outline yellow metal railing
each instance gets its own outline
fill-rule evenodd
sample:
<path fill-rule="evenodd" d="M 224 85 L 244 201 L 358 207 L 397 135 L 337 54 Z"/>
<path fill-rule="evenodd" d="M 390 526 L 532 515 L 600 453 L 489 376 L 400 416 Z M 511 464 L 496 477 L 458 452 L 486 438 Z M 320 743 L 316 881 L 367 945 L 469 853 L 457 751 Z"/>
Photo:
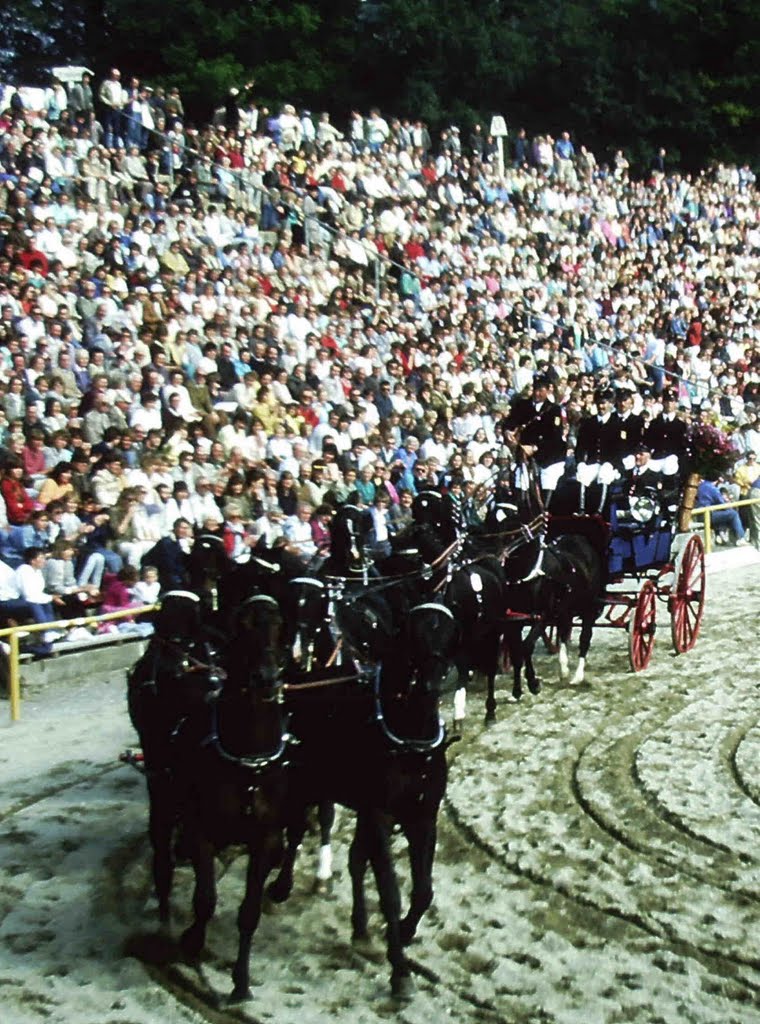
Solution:
<path fill-rule="evenodd" d="M 42 632 L 67 630 L 78 627 L 142 615 L 158 609 L 160 604 L 137 606 L 97 616 L 88 616 L 65 620 L 55 620 L 51 622 L 20 625 L 0 629 L 0 638 L 9 637 L 9 696 L 11 720 L 15 722 L 20 719 L 21 688 L 20 681 L 20 652 L 19 643 L 20 635 Z"/>
<path fill-rule="evenodd" d="M 710 554 L 713 546 L 712 529 L 711 517 L 707 514 L 716 511 L 721 511 L 731 508 L 735 508 L 760 504 L 760 497 L 756 498 L 744 499 L 735 501 L 701 507 L 696 507 L 692 510 L 692 516 L 703 515 L 704 519 L 704 545 L 706 554 Z"/>

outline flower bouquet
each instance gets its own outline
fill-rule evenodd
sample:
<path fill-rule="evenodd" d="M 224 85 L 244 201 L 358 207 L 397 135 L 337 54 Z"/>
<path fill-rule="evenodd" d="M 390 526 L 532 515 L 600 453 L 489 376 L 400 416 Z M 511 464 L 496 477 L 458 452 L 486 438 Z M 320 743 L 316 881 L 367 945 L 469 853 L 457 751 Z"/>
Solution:
<path fill-rule="evenodd" d="M 678 528 L 682 531 L 689 529 L 692 513 L 695 506 L 697 490 L 700 479 L 715 480 L 729 471 L 739 457 L 739 451 L 734 445 L 730 435 L 717 427 L 704 421 L 692 423 L 689 429 L 687 441 L 690 458 L 690 473 L 685 482 L 678 519 Z"/>
<path fill-rule="evenodd" d="M 720 476 L 727 474 L 741 454 L 733 442 L 732 436 L 717 427 L 704 422 L 698 422 L 691 425 L 688 435 L 688 446 L 690 453 L 690 469 L 704 479 L 714 481 Z"/>

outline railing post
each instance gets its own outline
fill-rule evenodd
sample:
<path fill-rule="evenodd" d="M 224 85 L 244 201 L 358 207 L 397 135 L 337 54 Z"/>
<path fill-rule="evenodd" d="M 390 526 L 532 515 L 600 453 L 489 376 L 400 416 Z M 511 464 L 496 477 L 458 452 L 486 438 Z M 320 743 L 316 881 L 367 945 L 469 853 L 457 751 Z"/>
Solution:
<path fill-rule="evenodd" d="M 703 513 L 704 533 L 705 541 L 704 545 L 705 551 L 705 555 L 709 555 L 712 550 L 712 532 L 711 517 L 709 512 Z"/>
<path fill-rule="evenodd" d="M 9 692 L 11 720 L 15 722 L 20 720 L 20 671 L 19 638 L 17 629 L 10 633 L 9 640 L 10 653 L 9 658 Z"/>

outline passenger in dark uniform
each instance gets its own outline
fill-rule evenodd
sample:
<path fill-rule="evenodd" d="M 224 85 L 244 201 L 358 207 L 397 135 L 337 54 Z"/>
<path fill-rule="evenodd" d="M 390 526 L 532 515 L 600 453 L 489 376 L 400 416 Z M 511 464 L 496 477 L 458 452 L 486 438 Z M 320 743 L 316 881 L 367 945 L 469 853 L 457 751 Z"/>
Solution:
<path fill-rule="evenodd" d="M 652 451 L 646 443 L 640 442 L 633 453 L 634 466 L 621 482 L 620 492 L 615 500 L 617 513 L 616 517 L 618 525 L 629 525 L 634 528 L 642 527 L 653 528 L 659 524 L 666 511 L 666 487 L 663 473 L 652 467 Z"/>
<path fill-rule="evenodd" d="M 652 467 L 660 471 L 665 476 L 682 478 L 688 470 L 687 464 L 688 454 L 687 436 L 688 432 L 687 424 L 677 416 L 677 392 L 672 387 L 662 391 L 663 412 L 651 422 L 644 435 L 644 442 L 652 451 Z"/>
<path fill-rule="evenodd" d="M 613 391 L 608 388 L 601 388 L 595 394 L 596 414 L 588 416 L 582 420 L 579 428 L 575 451 L 576 459 L 576 475 L 580 490 L 579 509 L 582 513 L 586 511 L 587 488 L 598 484 L 594 489 L 594 511 L 601 513 L 607 496 L 607 489 L 619 475 L 615 465 L 616 447 L 613 426 Z"/>
<path fill-rule="evenodd" d="M 637 446 L 642 442 L 645 428 L 643 417 L 633 413 L 633 389 L 626 387 L 620 387 L 615 394 L 615 402 L 616 408 L 610 420 L 613 453 L 612 458 L 613 464 L 621 471 L 631 471 L 635 465 L 634 454 Z"/>
<path fill-rule="evenodd" d="M 540 482 L 544 497 L 544 501 L 547 506 L 551 496 L 564 472 L 567 448 L 562 411 L 559 405 L 549 400 L 548 394 L 551 382 L 547 376 L 539 375 L 534 378 L 532 399 L 517 399 L 502 423 L 504 438 L 511 447 L 519 447 L 528 458 L 534 458 L 540 472 Z"/>

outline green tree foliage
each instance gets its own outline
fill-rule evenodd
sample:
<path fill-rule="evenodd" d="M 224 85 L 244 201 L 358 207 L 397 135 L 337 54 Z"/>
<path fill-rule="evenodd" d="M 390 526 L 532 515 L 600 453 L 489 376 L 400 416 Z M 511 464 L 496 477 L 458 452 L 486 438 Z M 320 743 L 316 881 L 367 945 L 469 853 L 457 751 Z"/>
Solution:
<path fill-rule="evenodd" d="M 359 0 L 308 3 L 295 0 L 218 0 L 212 7 L 204 0 L 107 0 L 111 61 L 151 79 L 178 84 L 190 108 L 206 115 L 232 85 L 239 85 L 255 76 L 257 97 L 273 102 L 289 100 L 301 104 L 334 103 L 334 97 L 346 95 L 351 83 L 345 72 Z"/>
<path fill-rule="evenodd" d="M 354 107 L 380 106 L 385 113 L 423 116 L 433 128 L 501 113 L 513 127 L 556 132 L 566 128 L 601 152 L 623 146 L 643 165 L 659 144 L 694 166 L 712 157 L 753 158 L 758 155 L 760 95 L 760 4 L 752 0 L 550 0 L 216 0 L 77 0 L 7 0 L 0 10 L 0 72 L 16 81 L 40 82 L 42 70 L 60 62 L 84 62 L 100 71 L 114 64 L 153 83 L 178 84 L 191 114 L 206 117 L 231 87 L 255 78 L 257 99 L 273 106 L 285 101 L 330 110 L 338 120 Z"/>
<path fill-rule="evenodd" d="M 0 80 L 18 84 L 43 85 L 49 83 L 49 69 L 58 64 L 81 64 L 91 59 L 92 43 L 102 34 L 101 7 L 99 0 L 6 0 L 0 6 Z"/>

